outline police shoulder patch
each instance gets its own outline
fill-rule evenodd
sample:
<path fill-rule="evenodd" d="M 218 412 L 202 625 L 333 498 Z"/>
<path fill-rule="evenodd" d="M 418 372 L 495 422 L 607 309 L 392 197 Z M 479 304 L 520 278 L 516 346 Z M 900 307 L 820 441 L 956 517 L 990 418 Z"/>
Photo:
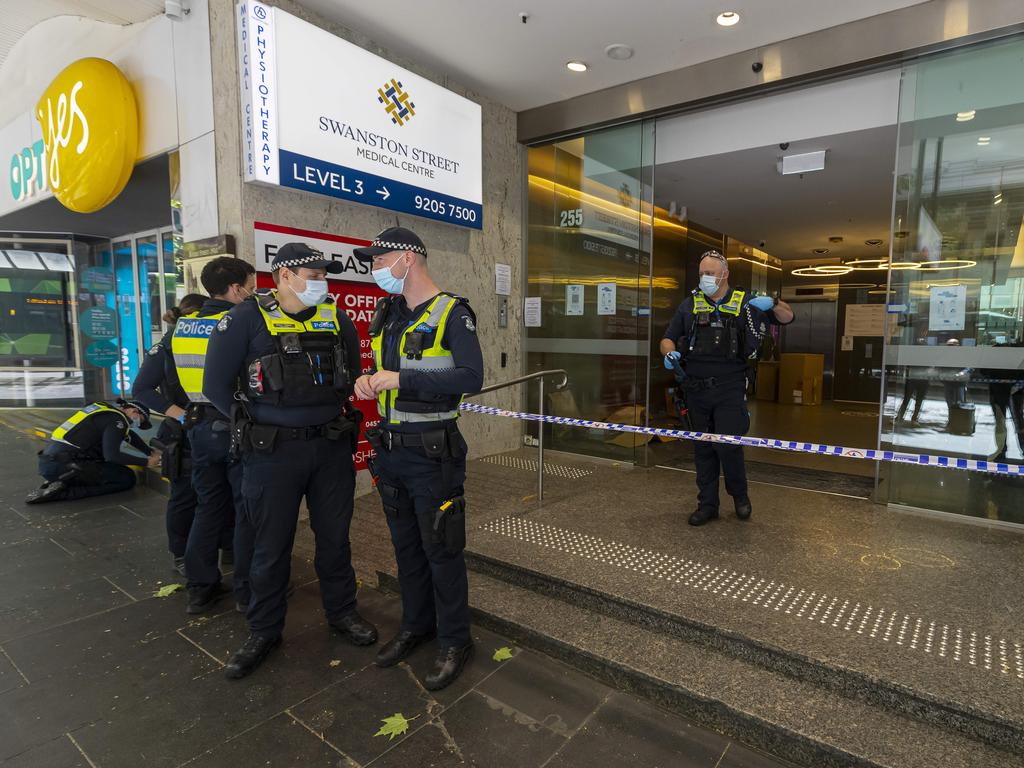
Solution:
<path fill-rule="evenodd" d="M 467 330 L 471 332 L 475 332 L 476 328 L 475 324 L 470 316 L 466 315 L 464 318 L 465 325 Z"/>
<path fill-rule="evenodd" d="M 115 425 L 117 429 L 123 429 L 127 426 L 126 425 L 123 421 L 119 420 L 118 420 Z"/>
<path fill-rule="evenodd" d="M 158 343 L 152 346 L 148 351 L 149 356 L 155 356 L 159 354 L 160 350 L 160 344 Z"/>
<path fill-rule="evenodd" d="M 222 317 L 218 323 L 216 327 L 219 332 L 225 332 L 228 328 L 232 320 L 231 314 L 230 316 L 229 314 Z"/>

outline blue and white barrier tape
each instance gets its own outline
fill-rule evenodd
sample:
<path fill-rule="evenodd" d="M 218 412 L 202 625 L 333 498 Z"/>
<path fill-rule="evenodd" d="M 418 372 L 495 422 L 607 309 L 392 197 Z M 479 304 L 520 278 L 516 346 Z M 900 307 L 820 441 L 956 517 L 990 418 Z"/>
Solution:
<path fill-rule="evenodd" d="M 813 443 L 743 436 L 732 436 L 666 428 L 637 426 L 602 422 L 592 420 L 526 413 L 465 402 L 459 407 L 464 411 L 524 420 L 613 431 L 707 442 L 713 442 L 757 448 L 767 448 L 788 451 L 875 461 L 881 461 L 973 471 L 1012 476 L 1024 476 L 1024 465 L 886 450 L 853 448 Z"/>

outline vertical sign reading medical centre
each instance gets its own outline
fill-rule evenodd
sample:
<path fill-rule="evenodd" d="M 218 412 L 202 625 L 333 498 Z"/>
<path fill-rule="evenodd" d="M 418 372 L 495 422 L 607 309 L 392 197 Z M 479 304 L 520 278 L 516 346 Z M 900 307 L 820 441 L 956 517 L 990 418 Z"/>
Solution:
<path fill-rule="evenodd" d="M 258 181 L 274 184 L 279 184 L 277 129 L 277 90 L 275 67 L 273 8 L 257 2 L 246 2 L 238 5 L 238 46 L 242 112 L 242 151 L 243 176 L 246 181 Z"/>
<path fill-rule="evenodd" d="M 243 124 L 243 161 L 246 181 L 267 183 L 308 191 L 472 228 L 482 229 L 482 146 L 480 105 L 279 9 L 249 1 L 237 5 Z"/>

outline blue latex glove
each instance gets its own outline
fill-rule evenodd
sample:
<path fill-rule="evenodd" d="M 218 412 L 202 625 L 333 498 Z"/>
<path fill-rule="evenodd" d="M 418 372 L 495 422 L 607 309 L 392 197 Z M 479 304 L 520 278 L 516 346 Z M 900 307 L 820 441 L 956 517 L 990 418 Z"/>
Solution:
<path fill-rule="evenodd" d="M 749 304 L 761 311 L 766 312 L 771 310 L 775 304 L 775 300 L 770 296 L 757 296 L 749 301 Z"/>
<path fill-rule="evenodd" d="M 680 360 L 681 356 L 678 351 L 673 350 L 665 355 L 664 360 L 664 367 L 670 371 L 674 370 L 675 364 Z"/>
<path fill-rule="evenodd" d="M 186 416 L 184 413 L 177 417 L 178 422 L 179 421 L 183 426 L 185 424 Z"/>

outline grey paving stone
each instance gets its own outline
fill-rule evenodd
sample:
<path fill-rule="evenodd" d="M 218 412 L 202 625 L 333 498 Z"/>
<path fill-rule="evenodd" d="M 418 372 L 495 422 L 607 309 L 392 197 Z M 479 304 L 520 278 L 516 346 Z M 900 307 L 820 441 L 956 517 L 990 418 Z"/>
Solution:
<path fill-rule="evenodd" d="M 222 768 L 226 766 L 248 767 L 262 765 L 285 766 L 300 766 L 304 768 L 342 768 L 348 765 L 341 754 L 287 714 L 281 714 L 255 729 L 234 738 L 199 756 L 189 764 L 190 768 Z"/>
<path fill-rule="evenodd" d="M 91 768 L 84 755 L 74 745 L 66 735 L 62 735 L 45 743 L 27 750 L 2 762 L 4 768 Z"/>
<path fill-rule="evenodd" d="M 67 577 L 48 573 L 35 578 L 22 578 L 16 573 L 0 578 L 0 644 L 75 620 L 130 603 L 131 599 L 101 577 L 90 576 L 77 583 L 63 584 Z"/>

